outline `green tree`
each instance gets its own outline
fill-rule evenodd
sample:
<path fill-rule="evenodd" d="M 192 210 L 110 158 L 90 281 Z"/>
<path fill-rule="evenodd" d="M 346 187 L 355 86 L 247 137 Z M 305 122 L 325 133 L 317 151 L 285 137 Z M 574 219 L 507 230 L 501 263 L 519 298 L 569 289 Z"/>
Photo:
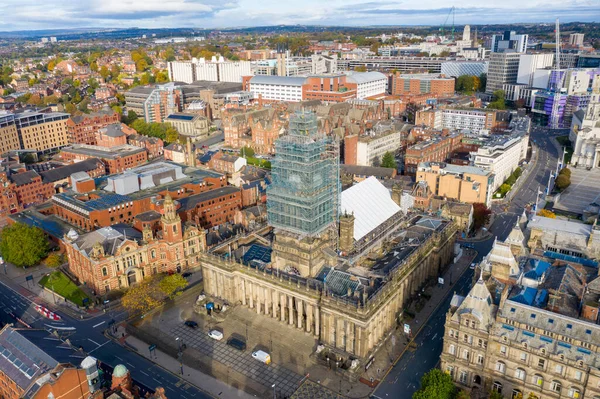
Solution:
<path fill-rule="evenodd" d="M 156 279 L 147 279 L 135 285 L 131 286 L 122 298 L 121 303 L 124 308 L 131 314 L 139 313 L 143 313 L 155 307 L 160 305 L 163 298 L 163 294 L 159 290 L 156 283 Z"/>
<path fill-rule="evenodd" d="M 20 223 L 14 223 L 14 224 L 4 227 L 0 234 L 0 252 L 6 261 L 20 267 L 28 267 L 36 265 L 47 255 L 49 246 L 48 241 L 41 229 Z"/>
<path fill-rule="evenodd" d="M 160 71 L 156 73 L 156 82 L 159 83 L 165 83 L 169 82 L 169 77 L 167 72 L 165 71 Z"/>
<path fill-rule="evenodd" d="M 187 280 L 179 274 L 174 274 L 169 276 L 166 276 L 160 281 L 159 286 L 160 291 L 168 298 L 171 299 L 178 295 L 188 284 Z"/>
<path fill-rule="evenodd" d="M 394 156 L 391 152 L 387 152 L 383 155 L 381 163 L 381 167 L 387 168 L 391 168 L 396 169 L 397 165 Z"/>
<path fill-rule="evenodd" d="M 491 215 L 491 211 L 485 204 L 481 203 L 473 203 L 473 229 L 476 231 L 483 226 L 488 223 Z"/>
<path fill-rule="evenodd" d="M 94 72 L 98 72 L 99 69 L 97 63 L 94 61 L 90 63 L 90 70 Z"/>
<path fill-rule="evenodd" d="M 504 399 L 504 396 L 498 392 L 494 391 L 491 391 L 489 397 L 489 399 Z"/>
<path fill-rule="evenodd" d="M 505 93 L 504 90 L 497 90 L 493 92 L 492 99 L 488 107 L 492 109 L 495 109 L 502 110 L 506 109 L 505 97 Z"/>
<path fill-rule="evenodd" d="M 245 146 L 243 147 L 242 147 L 240 151 L 240 155 L 248 157 L 254 157 L 255 153 L 255 152 L 251 147 Z"/>
<path fill-rule="evenodd" d="M 479 77 L 480 85 L 479 83 L 479 88 L 481 91 L 485 91 L 487 83 L 487 75 L 486 73 L 482 73 Z"/>
<path fill-rule="evenodd" d="M 138 116 L 136 112 L 130 110 L 129 112 L 128 110 L 127 116 L 123 117 L 122 122 L 128 125 L 131 125 L 134 121 L 138 119 Z"/>
<path fill-rule="evenodd" d="M 458 396 L 457 394 L 456 399 L 470 399 L 470 395 L 467 391 L 461 390 L 458 392 Z"/>
<path fill-rule="evenodd" d="M 413 394 L 412 399 L 454 399 L 457 390 L 450 375 L 438 369 L 433 369 L 424 375 L 421 379 L 421 386 L 419 390 Z"/>
<path fill-rule="evenodd" d="M 561 169 L 559 173 L 559 175 L 565 175 L 570 178 L 571 176 L 571 172 L 569 168 L 565 167 L 566 168 Z"/>
<path fill-rule="evenodd" d="M 48 267 L 55 268 L 57 268 L 61 266 L 64 262 L 63 257 L 60 253 L 54 252 L 53 252 L 46 258 L 45 263 Z"/>
<path fill-rule="evenodd" d="M 166 128 L 165 137 L 165 141 L 169 143 L 179 142 L 180 138 L 178 131 L 174 127 L 170 126 Z"/>
<path fill-rule="evenodd" d="M 555 181 L 555 185 L 558 190 L 562 191 L 569 187 L 571 183 L 570 178 L 567 174 L 559 174 Z"/>

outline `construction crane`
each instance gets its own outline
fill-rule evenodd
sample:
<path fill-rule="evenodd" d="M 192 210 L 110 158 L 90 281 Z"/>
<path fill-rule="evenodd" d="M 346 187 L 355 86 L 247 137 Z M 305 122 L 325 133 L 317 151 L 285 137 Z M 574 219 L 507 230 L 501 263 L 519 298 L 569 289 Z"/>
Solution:
<path fill-rule="evenodd" d="M 446 27 L 449 19 L 452 14 L 451 40 L 454 41 L 455 37 L 454 32 L 455 34 L 455 27 L 454 23 L 455 15 L 455 8 L 456 7 L 452 6 L 444 22 L 440 28 L 439 30 L 440 30 L 442 36 L 445 36 L 446 32 Z"/>

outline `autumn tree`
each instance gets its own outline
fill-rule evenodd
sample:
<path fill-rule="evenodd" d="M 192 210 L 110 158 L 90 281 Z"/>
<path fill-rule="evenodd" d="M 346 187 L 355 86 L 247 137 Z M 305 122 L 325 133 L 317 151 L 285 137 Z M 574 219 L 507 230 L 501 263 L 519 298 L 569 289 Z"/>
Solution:
<path fill-rule="evenodd" d="M 103 65 L 100 69 L 99 74 L 100 72 L 101 77 L 106 81 L 108 77 L 109 77 L 111 73 L 110 72 L 106 65 Z"/>
<path fill-rule="evenodd" d="M 167 128 L 165 132 L 165 138 L 164 140 L 169 143 L 173 143 L 178 142 L 180 141 L 180 137 L 179 133 L 175 127 L 169 126 Z"/>
<path fill-rule="evenodd" d="M 541 209 L 537 214 L 539 216 L 555 219 L 556 219 L 556 214 L 553 212 L 549 210 L 545 209 Z"/>
<path fill-rule="evenodd" d="M 47 255 L 49 246 L 48 241 L 41 229 L 21 223 L 15 223 L 5 227 L 0 233 L 0 251 L 5 261 L 13 264 L 19 267 L 28 267 L 36 265 Z"/>
<path fill-rule="evenodd" d="M 476 231 L 488 223 L 491 215 L 491 211 L 485 204 L 481 203 L 473 203 L 473 229 Z"/>
<path fill-rule="evenodd" d="M 179 274 L 172 274 L 174 275 L 167 276 L 162 279 L 159 284 L 159 289 L 167 298 L 172 299 L 176 296 L 188 285 L 188 281 L 183 277 Z"/>
<path fill-rule="evenodd" d="M 63 256 L 59 253 L 55 252 L 53 252 L 46 258 L 45 262 L 46 266 L 53 268 L 57 268 L 61 266 L 64 262 Z"/>
<path fill-rule="evenodd" d="M 122 298 L 121 303 L 124 308 L 131 314 L 140 313 L 144 313 L 153 308 L 159 306 L 162 302 L 163 296 L 157 286 L 155 279 L 148 279 L 130 287 Z"/>

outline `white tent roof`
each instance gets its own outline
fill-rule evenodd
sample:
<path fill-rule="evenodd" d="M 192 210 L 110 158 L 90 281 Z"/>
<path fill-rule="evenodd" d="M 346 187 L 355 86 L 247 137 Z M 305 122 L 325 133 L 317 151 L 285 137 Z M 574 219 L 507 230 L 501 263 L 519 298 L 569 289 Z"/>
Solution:
<path fill-rule="evenodd" d="M 342 192 L 341 199 L 341 209 L 342 213 L 353 213 L 355 217 L 354 230 L 354 239 L 359 240 L 396 213 L 402 209 L 391 199 L 390 191 L 381 183 L 376 178 L 372 176 Z"/>

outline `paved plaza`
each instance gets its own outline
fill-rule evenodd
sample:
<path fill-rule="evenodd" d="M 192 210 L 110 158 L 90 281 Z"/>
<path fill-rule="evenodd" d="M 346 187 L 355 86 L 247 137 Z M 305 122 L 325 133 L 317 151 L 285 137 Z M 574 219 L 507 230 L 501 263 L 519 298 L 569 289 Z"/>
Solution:
<path fill-rule="evenodd" d="M 596 202 L 600 202 L 600 169 L 595 169 L 587 170 L 583 168 L 575 168 L 571 167 L 571 184 L 560 196 L 558 202 L 554 204 L 554 209 L 577 214 L 582 214 L 585 208 L 590 204 Z"/>

